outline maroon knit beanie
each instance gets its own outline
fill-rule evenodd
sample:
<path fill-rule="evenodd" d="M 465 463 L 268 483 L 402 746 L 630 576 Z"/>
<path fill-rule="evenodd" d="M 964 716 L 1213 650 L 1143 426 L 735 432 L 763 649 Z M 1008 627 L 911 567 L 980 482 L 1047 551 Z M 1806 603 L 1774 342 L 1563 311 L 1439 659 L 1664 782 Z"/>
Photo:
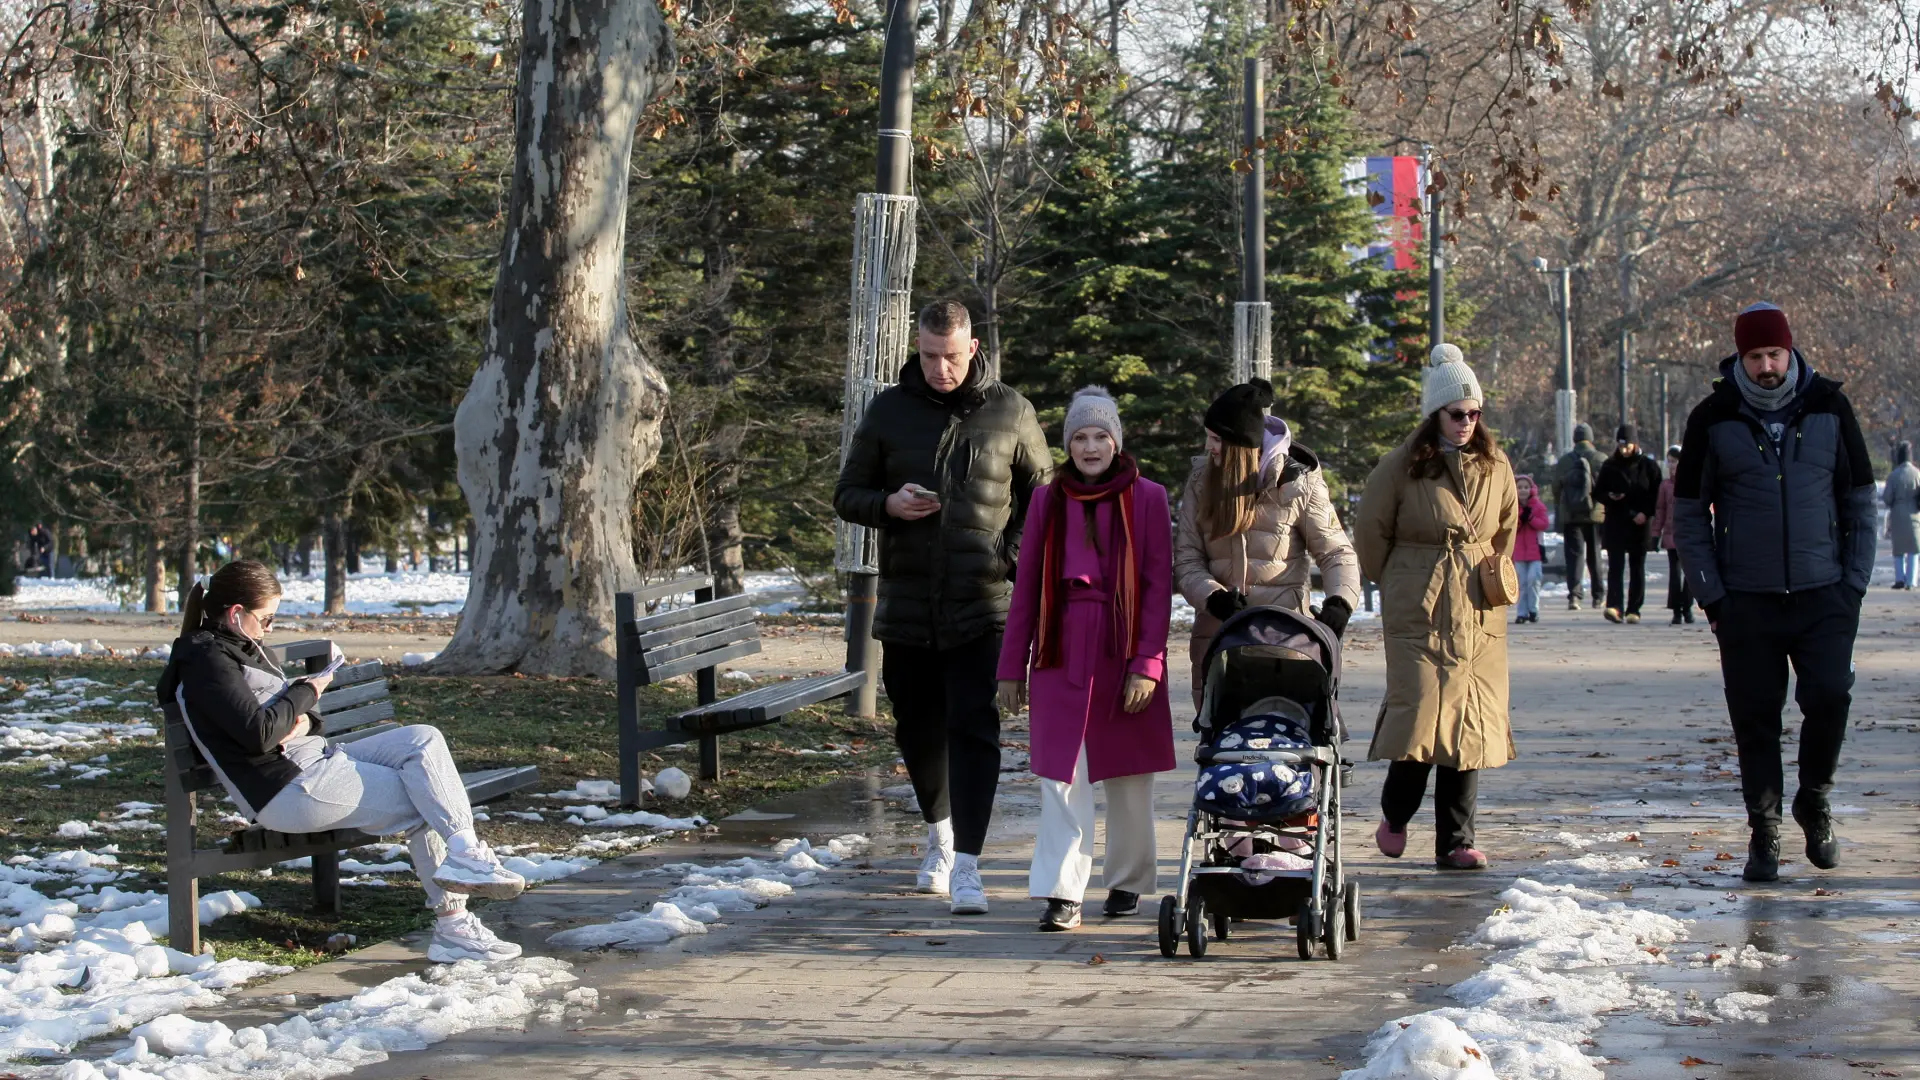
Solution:
<path fill-rule="evenodd" d="M 1792 332 L 1785 312 L 1773 304 L 1762 302 L 1750 306 L 1737 315 L 1734 326 L 1737 353 L 1743 356 L 1754 349 L 1776 347 L 1790 350 L 1793 346 Z"/>

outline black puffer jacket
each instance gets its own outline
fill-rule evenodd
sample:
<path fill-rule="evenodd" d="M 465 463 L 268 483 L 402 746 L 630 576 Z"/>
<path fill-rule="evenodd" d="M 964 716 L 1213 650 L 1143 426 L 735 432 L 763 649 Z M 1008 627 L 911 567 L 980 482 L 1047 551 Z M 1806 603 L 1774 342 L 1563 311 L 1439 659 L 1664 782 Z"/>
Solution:
<path fill-rule="evenodd" d="M 177 639 L 157 687 L 160 704 L 184 704 L 187 720 L 195 740 L 247 817 L 252 818 L 301 771 L 280 746 L 302 715 L 314 708 L 319 696 L 308 681 L 295 681 L 283 693 L 262 705 L 257 688 L 278 685 L 284 678 L 255 643 L 225 627 L 205 628 Z"/>
<path fill-rule="evenodd" d="M 1780 594 L 1802 592 L 1843 582 L 1857 594 L 1865 595 L 1874 556 L 1877 526 L 1871 463 L 1854 411 L 1837 382 L 1815 374 L 1802 356 L 1803 380 L 1786 416 L 1779 451 L 1775 448 L 1761 419 L 1745 401 L 1731 374 L 1738 357 L 1725 359 L 1712 392 L 1689 416 L 1674 488 L 1675 537 L 1690 591 L 1703 607 L 1718 603 L 1730 591 Z"/>
<path fill-rule="evenodd" d="M 1644 551 L 1648 548 L 1651 520 L 1656 511 L 1661 478 L 1658 466 L 1645 454 L 1637 452 L 1629 457 L 1617 453 L 1605 460 L 1594 486 L 1595 500 L 1608 510 L 1602 525 L 1603 546 L 1610 551 Z M 1640 523 L 1634 521 L 1635 515 L 1644 515 Z"/>
<path fill-rule="evenodd" d="M 878 606 L 873 636 L 879 641 L 946 649 L 1003 631 L 1029 492 L 1048 481 L 1053 462 L 1032 405 L 1016 391 L 992 378 L 977 357 L 965 382 L 951 394 L 936 394 L 927 384 L 917 361 L 908 361 L 899 383 L 874 398 L 856 430 L 833 499 L 838 515 L 849 522 L 880 529 Z M 888 516 L 885 498 L 910 481 L 940 493 L 942 510 L 919 521 L 905 522 Z"/>

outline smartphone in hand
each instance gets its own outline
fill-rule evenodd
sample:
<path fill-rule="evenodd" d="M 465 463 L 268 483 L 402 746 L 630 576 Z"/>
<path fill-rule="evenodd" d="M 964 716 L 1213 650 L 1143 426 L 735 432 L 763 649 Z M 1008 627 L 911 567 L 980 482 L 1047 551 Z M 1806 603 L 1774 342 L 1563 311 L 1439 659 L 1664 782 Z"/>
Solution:
<path fill-rule="evenodd" d="M 938 505 L 940 501 L 938 493 L 912 482 L 908 482 L 901 488 L 918 501 L 933 503 Z"/>

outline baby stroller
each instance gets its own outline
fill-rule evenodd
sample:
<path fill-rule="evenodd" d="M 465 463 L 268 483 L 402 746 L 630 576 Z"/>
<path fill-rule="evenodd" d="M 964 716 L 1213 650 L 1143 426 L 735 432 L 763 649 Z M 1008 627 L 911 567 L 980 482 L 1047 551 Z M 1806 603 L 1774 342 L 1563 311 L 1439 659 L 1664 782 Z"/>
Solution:
<path fill-rule="evenodd" d="M 1316 942 L 1324 944 L 1328 958 L 1338 960 L 1347 942 L 1357 940 L 1360 922 L 1360 888 L 1343 871 L 1340 797 L 1347 763 L 1339 752 L 1344 733 L 1337 706 L 1341 646 L 1330 630 L 1313 619 L 1273 606 L 1243 609 L 1222 625 L 1207 653 L 1202 704 L 1194 725 L 1202 740 L 1195 757 L 1200 771 L 1183 841 L 1177 892 L 1163 896 L 1158 918 L 1161 955 L 1173 957 L 1184 935 L 1191 956 L 1205 956 L 1209 935 L 1226 942 L 1234 921 L 1295 918 L 1298 955 L 1311 960 Z"/>

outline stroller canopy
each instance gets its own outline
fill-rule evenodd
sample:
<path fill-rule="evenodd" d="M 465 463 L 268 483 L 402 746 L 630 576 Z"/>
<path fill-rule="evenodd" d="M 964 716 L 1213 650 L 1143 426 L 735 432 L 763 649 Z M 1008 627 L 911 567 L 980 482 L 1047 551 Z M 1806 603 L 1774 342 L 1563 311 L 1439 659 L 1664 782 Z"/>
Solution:
<path fill-rule="evenodd" d="M 1246 608 L 1224 623 L 1209 646 L 1203 671 L 1207 673 L 1206 700 L 1196 726 L 1218 729 L 1234 722 L 1245 708 L 1264 698 L 1279 695 L 1300 703 L 1314 716 L 1319 741 L 1339 734 L 1336 704 L 1341 660 L 1340 643 L 1330 630 L 1312 618 L 1287 609 L 1267 606 Z M 1227 662 L 1218 682 L 1212 674 L 1223 656 Z"/>

